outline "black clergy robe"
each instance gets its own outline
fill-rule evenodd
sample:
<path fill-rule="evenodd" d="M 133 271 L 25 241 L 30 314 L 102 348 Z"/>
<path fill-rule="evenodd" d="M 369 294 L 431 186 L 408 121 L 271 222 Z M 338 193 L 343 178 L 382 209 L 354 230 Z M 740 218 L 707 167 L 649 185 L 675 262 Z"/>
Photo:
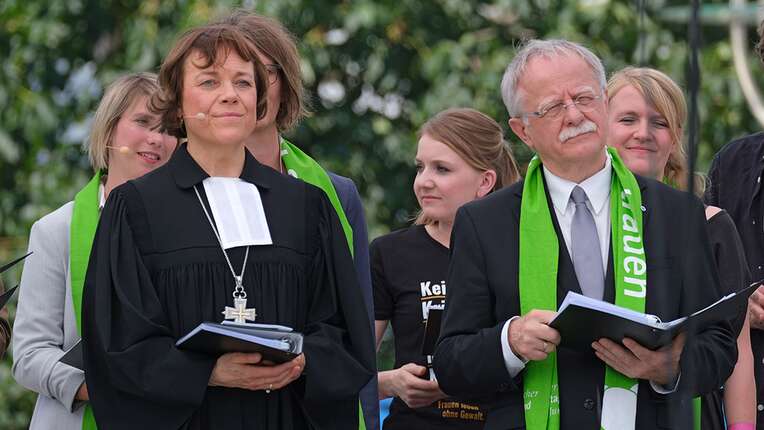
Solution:
<path fill-rule="evenodd" d="M 208 176 L 181 145 L 166 165 L 138 179 L 113 189 L 101 216 L 86 277 L 82 313 L 86 380 L 97 424 L 103 429 L 356 429 L 358 425 L 358 391 L 375 375 L 373 338 L 345 238 L 330 201 L 320 189 L 260 165 L 248 151 L 240 178 L 259 187 L 273 245 L 251 247 L 243 281 L 249 308 L 256 307 L 258 323 L 284 324 L 304 333 L 305 369 L 301 377 L 282 389 L 270 392 L 207 386 L 216 357 L 177 349 L 174 342 L 204 321 L 221 322 L 224 306 L 232 306 L 233 278 L 217 240 L 194 191 L 194 184 L 208 205 L 201 182 Z M 244 257 L 244 247 L 227 250 L 235 270 L 239 274 Z"/>

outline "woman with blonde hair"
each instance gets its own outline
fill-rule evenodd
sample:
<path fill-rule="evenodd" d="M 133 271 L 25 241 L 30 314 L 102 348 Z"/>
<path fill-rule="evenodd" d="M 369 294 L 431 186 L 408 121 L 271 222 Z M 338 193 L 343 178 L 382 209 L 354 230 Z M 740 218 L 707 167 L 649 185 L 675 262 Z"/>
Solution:
<path fill-rule="evenodd" d="M 18 383 L 39 394 L 29 429 L 95 429 L 95 424 L 89 404 L 88 390 L 83 371 L 58 361 L 66 351 L 78 342 L 81 336 L 81 319 L 83 286 L 94 236 L 103 205 L 112 190 L 126 181 L 137 178 L 162 165 L 169 159 L 177 144 L 176 139 L 160 131 L 160 117 L 149 110 L 148 102 L 158 89 L 156 74 L 137 73 L 120 77 L 108 87 L 95 113 L 87 148 L 91 166 L 96 173 L 89 183 L 68 203 L 37 221 L 32 228 L 29 240 L 29 251 L 33 251 L 24 264 L 13 336 L 13 375 Z"/>
<path fill-rule="evenodd" d="M 629 67 L 615 73 L 608 82 L 609 112 L 609 130 L 608 145 L 616 148 L 624 162 L 632 172 L 664 182 L 679 189 L 686 190 L 689 176 L 686 157 L 682 142 L 682 137 L 686 116 L 686 105 L 682 91 L 667 75 L 655 69 Z M 749 323 L 744 314 L 733 316 L 737 328 L 741 330 L 738 339 L 738 361 L 733 372 L 723 388 L 702 398 L 702 415 L 701 424 L 703 429 L 725 429 L 725 421 L 728 429 L 745 430 L 754 428 L 756 416 L 756 403 Z M 724 294 L 736 291 L 748 285 L 750 277 L 741 242 L 733 221 L 725 211 L 713 206 L 706 206 L 706 212 L 708 231 Z M 693 175 L 698 193 L 702 193 L 702 183 L 697 175 Z"/>
<path fill-rule="evenodd" d="M 449 260 L 450 235 L 457 209 L 464 204 L 515 182 L 519 179 L 518 170 L 501 128 L 493 119 L 473 109 L 457 108 L 440 112 L 422 126 L 415 160 L 416 172 L 413 188 L 421 210 L 413 226 L 379 237 L 371 243 L 372 277 L 375 303 L 376 337 L 378 347 L 387 326 L 391 322 L 395 340 L 395 364 L 393 370 L 378 372 L 379 398 L 395 397 L 383 429 L 478 429 L 483 427 L 486 412 L 478 405 L 468 401 L 451 401 L 440 389 L 435 375 L 427 371 L 432 358 L 421 353 L 425 327 L 431 309 L 444 309 L 447 286 L 445 282 Z"/>

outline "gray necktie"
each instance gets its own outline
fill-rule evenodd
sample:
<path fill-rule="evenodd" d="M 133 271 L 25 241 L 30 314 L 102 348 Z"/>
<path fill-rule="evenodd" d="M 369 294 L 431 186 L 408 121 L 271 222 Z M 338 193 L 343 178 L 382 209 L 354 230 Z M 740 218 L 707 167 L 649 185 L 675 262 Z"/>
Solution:
<path fill-rule="evenodd" d="M 602 300 L 604 288 L 604 273 L 599 239 L 594 219 L 586 204 L 588 198 L 584 190 L 576 185 L 571 194 L 571 199 L 575 204 L 575 212 L 571 226 L 571 244 L 572 258 L 577 278 L 583 294 L 591 298 Z"/>

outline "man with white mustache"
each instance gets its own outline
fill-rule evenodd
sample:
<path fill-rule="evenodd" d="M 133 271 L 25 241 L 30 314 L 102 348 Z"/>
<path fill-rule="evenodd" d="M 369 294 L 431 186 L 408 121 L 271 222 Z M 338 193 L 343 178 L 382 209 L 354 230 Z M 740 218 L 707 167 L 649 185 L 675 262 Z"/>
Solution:
<path fill-rule="evenodd" d="M 560 142 L 563 143 L 568 140 L 576 137 L 582 134 L 589 133 L 597 131 L 597 125 L 589 120 L 585 120 L 580 124 L 576 126 L 567 127 L 560 132 L 559 137 Z"/>
<path fill-rule="evenodd" d="M 442 390 L 449 395 L 484 399 L 489 410 L 485 429 L 528 429 L 532 430 L 692 428 L 691 397 L 718 387 L 728 378 L 736 360 L 735 336 L 728 322 L 713 325 L 688 339 L 682 334 L 666 347 L 651 352 L 629 338 L 616 342 L 601 338 L 584 350 L 569 348 L 559 333 L 548 325 L 569 290 L 640 312 L 653 314 L 666 321 L 688 315 L 718 299 L 717 278 L 706 234 L 703 207 L 700 201 L 657 182 L 632 175 L 613 151 L 606 149 L 607 119 L 606 78 L 600 59 L 583 46 L 563 40 L 531 40 L 521 48 L 507 68 L 502 83 L 502 95 L 510 116 L 509 124 L 515 134 L 535 152 L 524 181 L 461 207 L 457 214 L 451 239 L 452 249 L 445 314 L 433 365 Z"/>

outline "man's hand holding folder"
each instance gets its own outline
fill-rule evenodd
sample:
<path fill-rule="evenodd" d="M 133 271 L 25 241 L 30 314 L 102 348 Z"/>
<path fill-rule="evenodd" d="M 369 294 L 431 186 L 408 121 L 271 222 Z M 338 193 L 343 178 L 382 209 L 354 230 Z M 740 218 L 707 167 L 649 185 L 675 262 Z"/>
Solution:
<path fill-rule="evenodd" d="M 511 320 L 507 332 L 508 342 L 513 353 L 522 360 L 543 360 L 559 346 L 581 349 L 593 348 L 596 356 L 609 366 L 628 377 L 647 380 L 662 386 L 670 385 L 676 378 L 679 372 L 679 360 L 686 341 L 687 331 L 697 331 L 710 324 L 733 316 L 736 312 L 744 309 L 748 297 L 755 287 L 762 285 L 759 281 L 737 292 L 724 297 L 711 305 L 688 316 L 664 323 L 654 316 L 639 313 L 597 300 L 590 299 L 575 293 L 569 293 L 558 311 L 534 310 Z"/>
<path fill-rule="evenodd" d="M 620 373 L 631 378 L 648 380 L 660 385 L 665 386 L 676 380 L 679 370 L 679 362 L 686 339 L 686 333 L 682 332 L 671 343 L 654 351 L 646 348 L 630 338 L 624 338 L 621 345 L 606 338 L 602 338 L 592 343 L 596 356 L 606 364 Z"/>
<path fill-rule="evenodd" d="M 531 360 L 538 361 L 546 359 L 549 353 L 553 352 L 560 343 L 561 339 L 559 332 L 548 324 L 556 317 L 557 312 L 545 310 L 533 310 L 524 315 L 516 318 L 511 321 L 507 332 L 508 342 L 513 353 L 521 359 L 525 361 Z"/>

